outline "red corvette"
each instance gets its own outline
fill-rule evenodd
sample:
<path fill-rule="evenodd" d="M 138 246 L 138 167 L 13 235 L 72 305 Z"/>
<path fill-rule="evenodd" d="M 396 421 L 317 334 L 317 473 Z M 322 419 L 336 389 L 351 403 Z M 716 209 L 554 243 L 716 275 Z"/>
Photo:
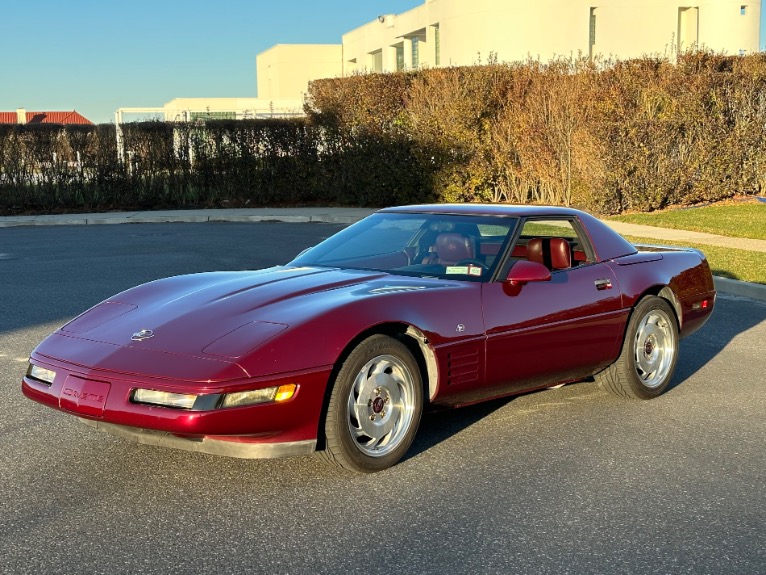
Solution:
<path fill-rule="evenodd" d="M 272 457 L 321 451 L 328 460 L 353 471 L 372 472 L 394 465 L 411 446 L 425 406 L 457 406 L 594 377 L 608 392 L 647 400 L 664 392 L 674 374 L 680 339 L 703 326 L 713 310 L 716 295 L 708 262 L 697 250 L 654 248 L 640 251 L 594 217 L 569 208 L 471 205 L 410 206 L 384 209 L 311 248 L 286 265 L 257 271 L 204 273 L 166 278 L 130 289 L 95 306 L 50 335 L 33 351 L 22 387 L 27 398 L 80 417 L 86 424 L 139 442 L 238 457 Z"/>

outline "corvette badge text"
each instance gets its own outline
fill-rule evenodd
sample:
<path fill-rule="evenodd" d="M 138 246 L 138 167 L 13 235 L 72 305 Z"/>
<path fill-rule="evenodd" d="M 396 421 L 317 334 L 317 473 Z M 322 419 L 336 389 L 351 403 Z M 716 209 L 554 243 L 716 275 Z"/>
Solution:
<path fill-rule="evenodd" d="M 82 401 L 93 401 L 101 403 L 105 401 L 105 396 L 99 394 L 82 391 L 78 391 L 71 388 L 64 388 L 60 394 L 78 399 Z"/>

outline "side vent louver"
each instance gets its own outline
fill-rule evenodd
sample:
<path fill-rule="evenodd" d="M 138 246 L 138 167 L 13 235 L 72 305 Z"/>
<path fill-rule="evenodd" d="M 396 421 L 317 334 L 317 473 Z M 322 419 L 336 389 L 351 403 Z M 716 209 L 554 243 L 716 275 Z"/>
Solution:
<path fill-rule="evenodd" d="M 470 349 L 462 349 L 448 354 L 448 385 L 460 385 L 476 381 L 478 379 L 479 361 L 479 353 L 478 346 Z"/>

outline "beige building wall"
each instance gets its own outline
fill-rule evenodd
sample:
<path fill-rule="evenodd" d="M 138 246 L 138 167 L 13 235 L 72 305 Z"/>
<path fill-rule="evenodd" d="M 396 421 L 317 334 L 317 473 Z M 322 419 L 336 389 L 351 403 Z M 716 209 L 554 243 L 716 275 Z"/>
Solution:
<path fill-rule="evenodd" d="M 303 99 L 310 80 L 367 72 L 385 72 L 414 68 L 485 63 L 492 57 L 500 62 L 525 60 L 531 58 L 546 61 L 558 56 L 601 56 L 621 59 L 660 54 L 672 58 L 677 52 L 697 47 L 731 55 L 759 52 L 760 0 L 424 0 L 421 4 L 401 14 L 384 14 L 343 35 L 341 45 L 277 45 L 257 55 L 258 96 L 264 99 Z"/>
<path fill-rule="evenodd" d="M 258 98 L 267 100 L 294 99 L 301 99 L 306 92 L 309 81 L 320 78 L 330 78 L 342 75 L 342 45 L 306 45 L 278 44 L 256 56 L 256 65 Z"/>
<path fill-rule="evenodd" d="M 700 4 L 700 32 L 704 46 L 715 51 L 723 51 L 729 53 L 751 53 L 760 51 L 760 38 L 759 34 L 761 13 L 761 0 L 746 1 L 724 1 L 715 2 L 711 0 Z M 738 44 L 734 41 L 739 38 Z"/>
<path fill-rule="evenodd" d="M 628 58 L 650 54 L 672 56 L 678 51 L 696 46 L 728 54 L 750 53 L 759 51 L 760 0 L 470 0 L 425 0 L 423 4 L 404 13 L 384 15 L 343 35 L 343 72 L 348 75 L 357 71 L 389 71 L 413 67 L 413 58 L 421 66 L 468 65 L 487 61 L 492 53 L 500 62 L 523 60 L 529 57 L 546 61 L 556 56 L 595 55 Z M 418 47 L 414 55 L 412 45 L 414 37 Z"/>
<path fill-rule="evenodd" d="M 644 0 L 640 2 L 620 2 L 613 0 L 600 4 L 596 9 L 596 39 L 595 52 L 620 58 L 629 58 L 649 54 L 661 54 L 669 56 L 696 47 L 732 55 L 759 52 L 760 0 L 747 3 L 737 0 L 702 0 L 695 2 L 656 0 Z"/>

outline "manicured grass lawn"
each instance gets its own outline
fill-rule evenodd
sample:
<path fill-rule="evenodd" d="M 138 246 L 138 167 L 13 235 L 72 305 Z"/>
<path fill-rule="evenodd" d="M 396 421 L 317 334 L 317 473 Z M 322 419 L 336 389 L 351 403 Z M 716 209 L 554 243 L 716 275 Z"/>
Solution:
<path fill-rule="evenodd" d="M 674 209 L 658 212 L 632 214 L 610 217 L 609 219 L 637 224 L 710 233 L 726 236 L 766 240 L 766 203 L 758 202 L 751 203 L 721 204 L 697 208 L 679 209 Z"/>
<path fill-rule="evenodd" d="M 710 265 L 714 275 L 744 281 L 766 284 L 766 254 L 758 252 L 699 244 L 684 243 L 682 247 L 691 247 L 701 250 L 705 255 Z M 630 236 L 624 236 L 630 241 L 635 244 L 666 245 L 681 245 L 672 242 L 650 238 L 645 238 Z"/>

